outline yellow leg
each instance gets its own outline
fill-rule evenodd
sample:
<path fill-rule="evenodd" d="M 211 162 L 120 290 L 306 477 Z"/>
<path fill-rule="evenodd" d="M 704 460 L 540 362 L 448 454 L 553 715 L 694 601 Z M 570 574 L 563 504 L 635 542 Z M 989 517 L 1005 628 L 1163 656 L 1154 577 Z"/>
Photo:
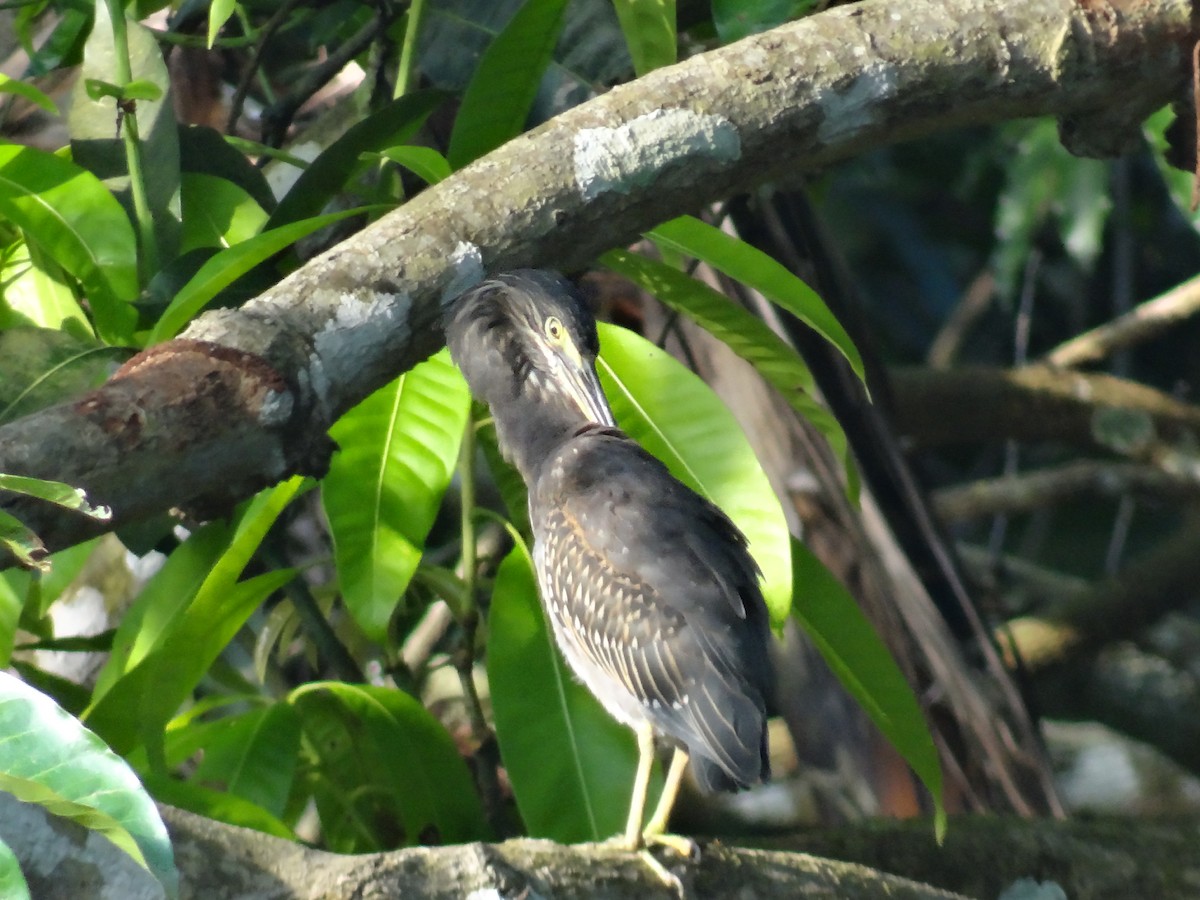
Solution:
<path fill-rule="evenodd" d="M 660 799 L 654 813 L 642 832 L 643 839 L 648 843 L 658 844 L 669 847 L 686 857 L 694 856 L 696 849 L 695 843 L 686 838 L 666 833 L 668 823 L 689 759 L 687 752 L 681 748 L 676 748 L 668 772 Z"/>
<path fill-rule="evenodd" d="M 629 815 L 622 845 L 625 849 L 635 850 L 642 846 L 642 826 L 654 753 L 653 730 L 647 722 L 637 729 L 639 760 L 634 785 Z"/>

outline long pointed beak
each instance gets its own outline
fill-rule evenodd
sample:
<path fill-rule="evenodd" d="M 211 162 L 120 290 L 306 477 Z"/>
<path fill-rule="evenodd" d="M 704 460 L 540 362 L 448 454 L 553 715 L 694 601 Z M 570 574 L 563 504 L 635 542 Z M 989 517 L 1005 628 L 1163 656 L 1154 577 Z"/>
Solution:
<path fill-rule="evenodd" d="M 571 364 L 566 367 L 568 390 L 570 396 L 589 420 L 607 426 L 615 426 L 615 421 L 606 397 L 593 367 L 582 361 L 577 365 Z"/>

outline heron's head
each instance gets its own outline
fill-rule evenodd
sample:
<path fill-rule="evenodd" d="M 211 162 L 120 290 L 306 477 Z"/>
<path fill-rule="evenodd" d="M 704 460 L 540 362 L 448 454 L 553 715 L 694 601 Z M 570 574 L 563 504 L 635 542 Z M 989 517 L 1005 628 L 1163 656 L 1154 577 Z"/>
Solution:
<path fill-rule="evenodd" d="M 457 298 L 446 312 L 445 330 L 451 355 L 466 377 L 474 396 L 488 403 L 501 426 L 505 417 L 551 413 L 561 420 L 574 417 L 580 425 L 591 421 L 610 426 L 614 422 L 594 368 L 599 346 L 594 318 L 574 287 L 557 273 L 527 269 L 501 274 L 478 285 Z"/>

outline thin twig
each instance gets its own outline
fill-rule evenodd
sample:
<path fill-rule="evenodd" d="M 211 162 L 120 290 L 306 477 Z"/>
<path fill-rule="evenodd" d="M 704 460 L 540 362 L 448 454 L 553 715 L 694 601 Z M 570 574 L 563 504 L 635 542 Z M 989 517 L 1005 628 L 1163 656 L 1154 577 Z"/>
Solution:
<path fill-rule="evenodd" d="M 260 31 L 254 49 L 252 57 L 238 84 L 230 105 L 230 110 L 225 129 L 227 133 L 234 133 L 253 79 L 259 70 L 262 57 L 269 41 L 284 23 L 300 0 L 284 0 Z"/>
<path fill-rule="evenodd" d="M 1156 298 L 1140 304 L 1124 315 L 1067 341 L 1046 355 L 1043 362 L 1056 367 L 1072 367 L 1102 359 L 1117 350 L 1151 339 L 1182 321 L 1200 312 L 1200 276 L 1196 276 Z"/>

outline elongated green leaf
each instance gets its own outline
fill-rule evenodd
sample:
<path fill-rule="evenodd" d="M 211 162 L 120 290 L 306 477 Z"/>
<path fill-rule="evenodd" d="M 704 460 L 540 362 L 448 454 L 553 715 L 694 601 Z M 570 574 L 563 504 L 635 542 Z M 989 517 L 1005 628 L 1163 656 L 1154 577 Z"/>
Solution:
<path fill-rule="evenodd" d="M 82 490 L 60 482 L 0 473 L 0 489 L 32 496 L 102 521 L 111 518 L 111 511 L 104 507 L 92 507 L 86 500 L 86 493 Z"/>
<path fill-rule="evenodd" d="M 80 339 L 93 336 L 93 328 L 78 300 L 73 281 L 59 264 L 37 245 L 18 239 L 18 243 L 6 257 L 0 269 L 0 282 L 3 286 L 0 299 L 0 329 L 31 325 L 64 330 Z"/>
<path fill-rule="evenodd" d="M 50 98 L 33 85 L 14 79 L 0 72 L 0 93 L 14 94 L 32 102 L 44 110 L 55 116 L 59 114 L 58 108 Z"/>
<path fill-rule="evenodd" d="M 258 604 L 295 575 L 289 570 L 269 572 L 240 583 L 236 580 L 278 516 L 305 484 L 304 479 L 294 478 L 260 494 L 248 504 L 226 548 L 209 571 L 190 602 L 169 621 L 162 623 L 153 642 L 140 643 L 141 658 L 131 664 L 126 656 L 126 671 L 98 696 L 85 714 L 85 720 L 117 750 L 127 752 L 141 741 L 145 745 L 152 765 L 161 772 L 163 765 L 163 731 L 166 724 Z M 123 640 L 122 629 L 118 629 L 117 640 Z M 143 612 L 143 627 L 148 614 Z"/>
<path fill-rule="evenodd" d="M 47 697 L 5 672 L 0 674 L 0 788 L 27 802 L 36 803 L 52 813 L 63 816 L 100 832 L 152 873 L 171 897 L 178 894 L 178 877 L 168 835 L 154 805 L 127 764 L 108 749 L 98 738 Z"/>
<path fill-rule="evenodd" d="M 405 167 L 431 185 L 435 184 L 449 176 L 452 171 L 450 164 L 442 155 L 432 148 L 410 145 L 387 148 L 378 155 L 391 160 Z"/>
<path fill-rule="evenodd" d="M 90 302 L 98 331 L 110 343 L 128 342 L 136 316 L 130 303 L 137 295 L 137 252 L 133 229 L 123 209 L 95 176 L 66 159 L 28 147 L 0 145 L 0 213 L 23 231 L 28 242 L 36 244 L 82 284 Z"/>
<path fill-rule="evenodd" d="M 210 127 L 198 125 L 190 125 L 179 128 L 180 164 L 182 173 L 203 174 L 220 178 L 235 184 L 252 197 L 261 208 L 269 212 L 275 208 L 276 200 L 263 173 L 251 163 L 246 154 L 235 149 L 220 132 Z"/>
<path fill-rule="evenodd" d="M 673 64 L 677 60 L 676 5 L 675 0 L 614 0 L 614 6 L 632 58 L 636 74 L 640 77 L 657 68 Z"/>
<path fill-rule="evenodd" d="M 931 793 L 935 807 L 935 831 L 940 842 L 947 826 L 942 794 L 942 777 L 938 754 L 919 703 L 887 648 L 847 590 L 803 544 L 793 540 L 795 580 L 793 614 L 843 685 L 860 704 L 883 734 L 901 754 Z"/>
<path fill-rule="evenodd" d="M 523 548 L 517 548 L 504 560 L 495 579 L 489 623 L 487 666 L 497 739 L 518 807 L 529 834 L 566 843 L 606 839 L 624 830 L 639 755 L 632 730 L 616 722 L 572 675 L 557 650 L 538 598 L 534 576 Z M 661 773 L 656 771 L 651 797 L 661 789 Z"/>
<path fill-rule="evenodd" d="M 860 379 L 865 377 L 861 357 L 849 336 L 817 293 L 773 258 L 748 244 L 694 217 L 684 216 L 660 225 L 646 235 L 656 242 L 706 262 L 733 278 L 754 289 L 813 328 L 842 353 Z"/>
<path fill-rule="evenodd" d="M 345 852 L 427 843 L 454 843 L 488 838 L 488 829 L 472 779 L 449 734 L 417 700 L 399 691 L 380 687 L 327 682 L 308 684 L 294 691 L 289 699 L 298 712 L 307 744 L 316 761 L 314 793 L 321 813 L 323 834 L 333 849 Z"/>
<path fill-rule="evenodd" d="M 372 639 L 384 642 L 389 619 L 419 563 L 426 537 L 452 477 L 471 400 L 464 380 L 444 350 L 367 398 L 336 423 L 330 434 L 342 449 L 334 458 L 322 489 L 322 498 L 334 542 L 336 563 L 343 596 L 352 616 Z"/>
<path fill-rule="evenodd" d="M 15 634 L 25 602 L 25 593 L 19 593 L 7 573 L 0 573 L 0 669 L 8 667 L 15 641 Z"/>
<path fill-rule="evenodd" d="M 791 603 L 791 560 L 788 531 L 782 508 L 747 439 L 731 413 L 700 378 L 653 344 L 625 329 L 601 325 L 601 356 L 597 368 L 618 424 L 669 467 L 675 476 L 721 507 L 749 539 L 749 549 L 763 572 L 763 589 L 772 621 L 777 627 L 786 619 Z"/>
<path fill-rule="evenodd" d="M 146 786 L 157 800 L 221 822 L 262 832 L 287 840 L 297 840 L 296 835 L 288 826 L 270 813 L 244 798 L 154 773 L 147 773 L 142 777 Z"/>
<path fill-rule="evenodd" d="M 526 0 L 521 7 L 485 51 L 463 97 L 451 136 L 447 156 L 452 167 L 457 170 L 521 133 L 536 95 L 541 78 L 552 57 L 553 51 L 564 22 L 567 0 Z"/>
<path fill-rule="evenodd" d="M 803 359 L 762 321 L 715 290 L 673 267 L 627 251 L 615 250 L 604 255 L 601 260 L 605 265 L 640 285 L 667 306 L 688 316 L 725 343 L 737 354 L 755 367 L 761 376 L 777 389 L 791 407 L 808 420 L 825 436 L 833 450 L 846 466 L 850 496 L 858 496 L 857 474 L 845 435 L 839 423 L 814 397 L 815 383 Z"/>
<path fill-rule="evenodd" d="M 403 143 L 413 136 L 431 113 L 444 99 L 445 95 L 437 91 L 417 91 L 399 98 L 356 124 L 326 149 L 306 168 L 272 214 L 265 228 L 272 229 L 316 215 L 346 184 L 361 163 L 360 158 L 363 153 L 378 151 Z"/>
<path fill-rule="evenodd" d="M 265 232 L 241 243 L 221 251 L 208 260 L 170 303 L 151 333 L 148 343 L 156 343 L 171 339 L 223 289 L 253 268 L 307 235 L 325 226 L 354 215 L 360 215 L 369 208 L 357 208 L 306 219 Z"/>
<path fill-rule="evenodd" d="M 30 900 L 29 889 L 22 872 L 16 855 L 7 844 L 0 840 L 0 895 L 11 900 Z"/>
<path fill-rule="evenodd" d="M 212 0 L 209 10 L 207 40 L 207 47 L 211 49 L 221 29 L 225 23 L 236 11 L 237 4 L 236 0 Z"/>
<path fill-rule="evenodd" d="M 178 729 L 171 727 L 171 740 L 178 744 L 180 731 L 195 730 L 203 734 L 196 747 L 203 755 L 188 779 L 193 783 L 223 790 L 253 803 L 276 817 L 282 816 L 292 789 L 297 766 L 300 740 L 299 720 L 293 707 L 286 703 L 275 703 L 242 713 L 201 723 L 187 724 Z"/>
<path fill-rule="evenodd" d="M 185 253 L 201 247 L 228 247 L 248 240 L 258 234 L 268 218 L 267 213 L 243 188 L 225 179 L 202 173 L 183 173 L 181 189 L 184 216 L 180 252 Z"/>

